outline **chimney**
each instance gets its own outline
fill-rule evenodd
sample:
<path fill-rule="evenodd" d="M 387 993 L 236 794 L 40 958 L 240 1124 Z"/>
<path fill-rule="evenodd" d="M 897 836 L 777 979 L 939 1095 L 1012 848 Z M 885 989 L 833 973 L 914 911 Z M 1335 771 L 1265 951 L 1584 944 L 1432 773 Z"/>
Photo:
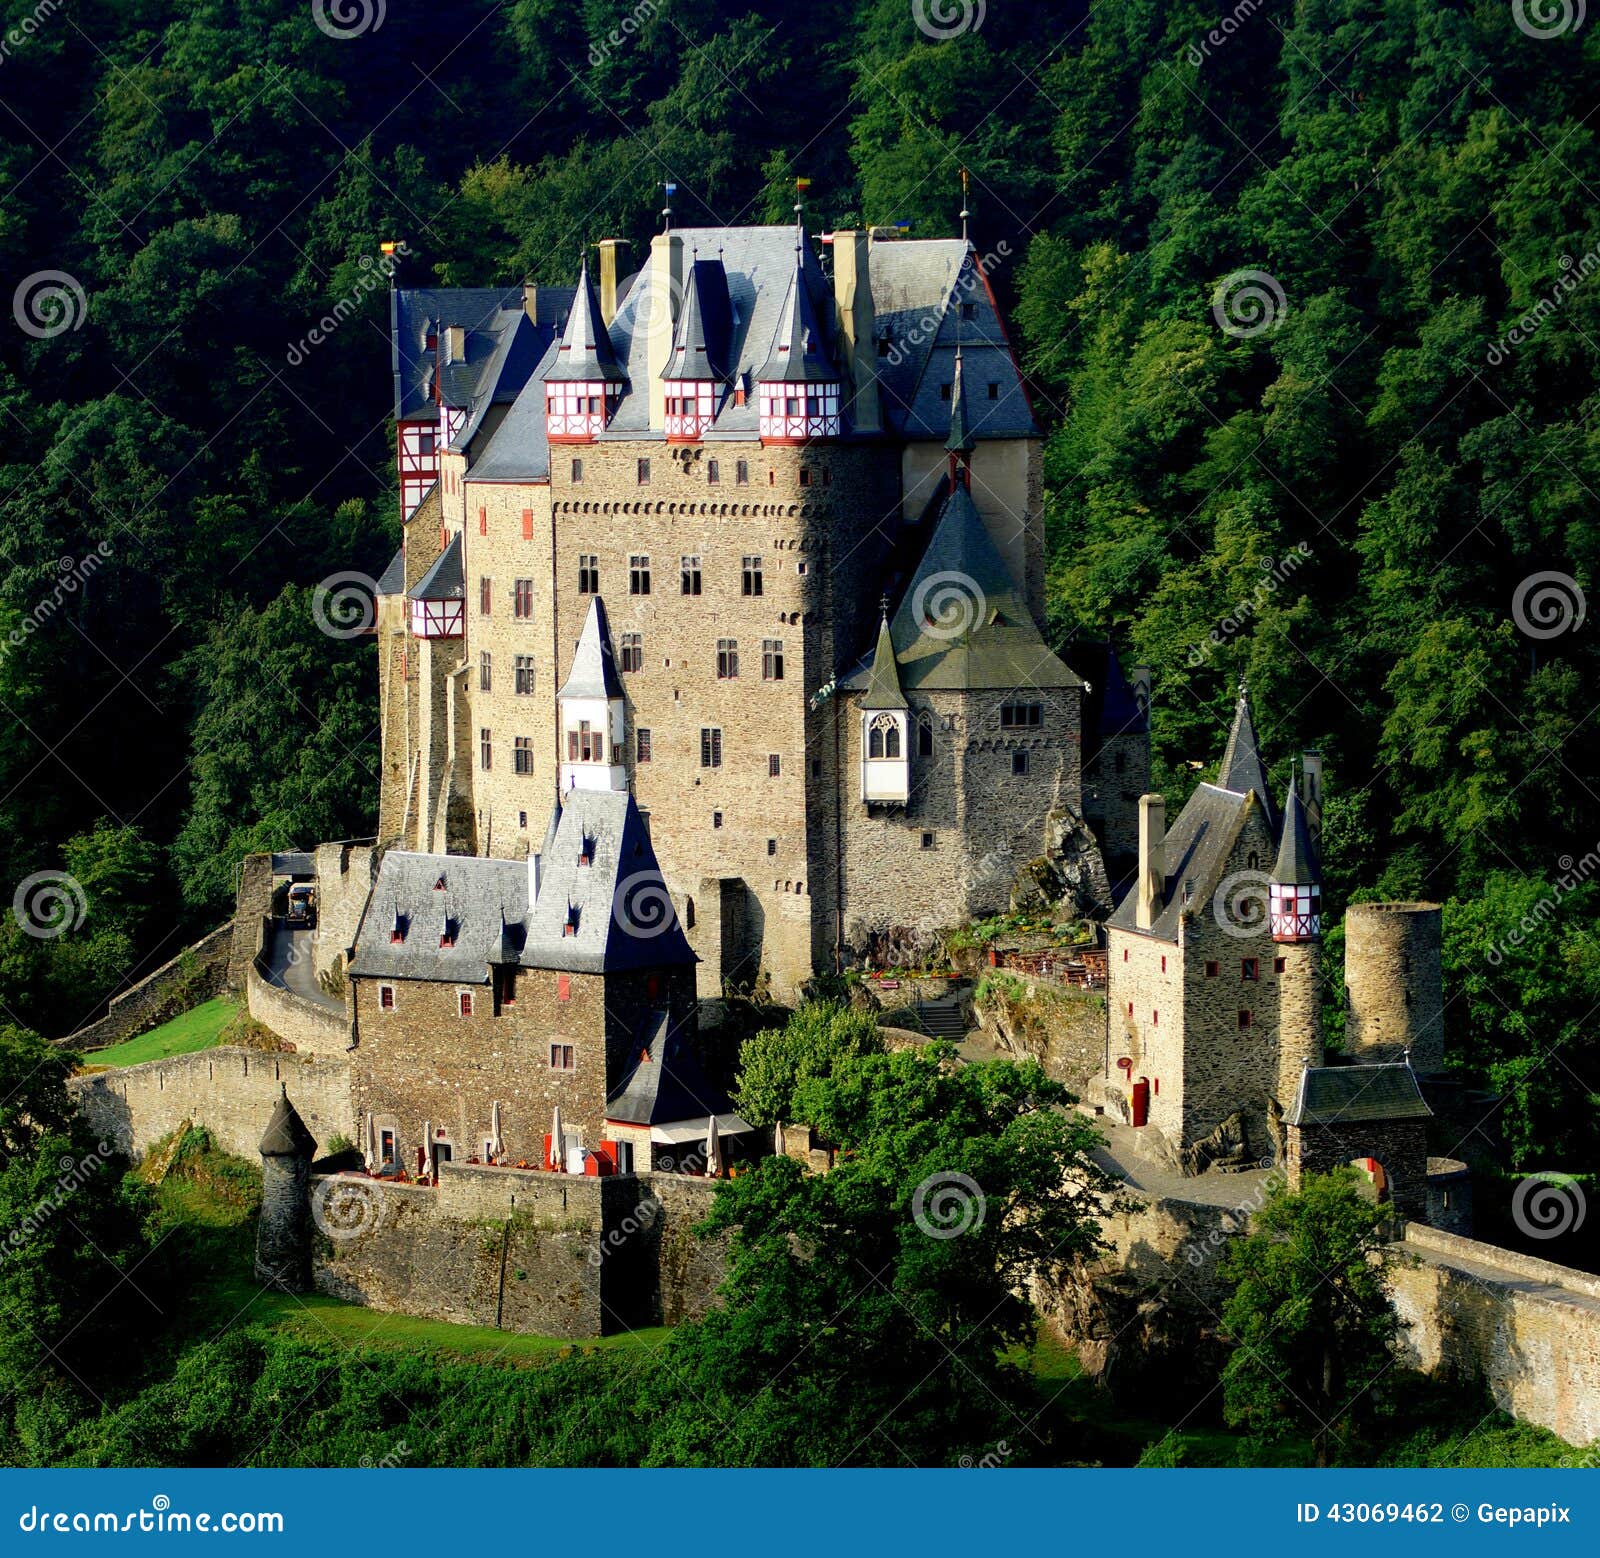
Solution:
<path fill-rule="evenodd" d="M 446 326 L 445 335 L 445 363 L 452 363 L 462 361 L 466 359 L 466 332 L 465 327 L 457 325 Z"/>
<path fill-rule="evenodd" d="M 664 429 L 665 421 L 665 386 L 661 375 L 669 360 L 674 340 L 677 315 L 683 297 L 682 238 L 676 232 L 659 233 L 652 239 L 648 281 L 650 310 L 646 331 L 649 425 L 654 430 Z"/>
<path fill-rule="evenodd" d="M 1151 666 L 1145 665 L 1136 665 L 1130 669 L 1129 680 L 1133 697 L 1140 711 L 1148 715 L 1151 701 L 1153 678 Z"/>
<path fill-rule="evenodd" d="M 879 432 L 882 426 L 875 361 L 876 347 L 874 336 L 875 315 L 870 282 L 870 239 L 867 232 L 843 230 L 834 232 L 832 242 L 834 294 L 845 368 L 851 386 L 847 411 L 854 431 Z"/>
<path fill-rule="evenodd" d="M 1302 753 L 1301 802 L 1305 810 L 1307 822 L 1314 841 L 1320 841 L 1323 800 L 1323 778 L 1322 761 L 1319 752 L 1309 750 Z"/>
<path fill-rule="evenodd" d="M 599 241 L 598 246 L 600 254 L 600 278 L 599 301 L 603 321 L 608 328 L 613 322 L 617 308 L 618 272 L 618 248 L 629 243 L 626 239 L 607 238 Z"/>
<path fill-rule="evenodd" d="M 1139 875 L 1137 887 L 1136 928 L 1150 929 L 1164 906 L 1165 888 L 1164 853 L 1165 823 L 1165 803 L 1162 795 L 1151 793 L 1140 796 L 1139 803 Z"/>

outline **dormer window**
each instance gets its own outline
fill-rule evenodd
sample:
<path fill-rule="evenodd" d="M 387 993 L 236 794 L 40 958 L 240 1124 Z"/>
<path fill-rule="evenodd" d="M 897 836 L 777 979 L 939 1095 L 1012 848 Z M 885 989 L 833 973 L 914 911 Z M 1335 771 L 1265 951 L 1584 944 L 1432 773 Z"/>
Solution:
<path fill-rule="evenodd" d="M 397 911 L 392 922 L 390 939 L 392 944 L 403 944 L 410 924 L 408 918 Z"/>
<path fill-rule="evenodd" d="M 456 943 L 458 928 L 458 922 L 447 917 L 442 923 L 438 945 L 442 948 L 453 948 Z"/>
<path fill-rule="evenodd" d="M 575 937 L 579 923 L 579 910 L 577 906 L 569 903 L 566 916 L 562 928 L 562 937 Z"/>
<path fill-rule="evenodd" d="M 580 851 L 577 864 L 581 867 L 591 867 L 594 861 L 595 849 L 595 838 L 588 836 L 581 838 Z"/>
<path fill-rule="evenodd" d="M 676 379 L 665 381 L 665 437 L 670 442 L 690 442 L 699 440 L 711 425 L 715 417 L 716 385 L 712 380 Z"/>
<path fill-rule="evenodd" d="M 433 891 L 444 891 L 446 887 L 446 878 L 442 873 L 436 880 Z"/>

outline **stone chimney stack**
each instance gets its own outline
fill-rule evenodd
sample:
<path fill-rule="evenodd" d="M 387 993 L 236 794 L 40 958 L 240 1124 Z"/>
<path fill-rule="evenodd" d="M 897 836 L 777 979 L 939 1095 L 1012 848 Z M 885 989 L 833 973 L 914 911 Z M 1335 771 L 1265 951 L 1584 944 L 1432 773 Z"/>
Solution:
<path fill-rule="evenodd" d="M 289 1099 L 284 1087 L 259 1148 L 262 1159 L 263 1191 L 258 1225 L 255 1278 L 279 1290 L 294 1293 L 310 1289 L 310 1240 L 309 1169 L 317 1144 Z"/>
<path fill-rule="evenodd" d="M 600 254 L 600 279 L 599 300 L 602 319 L 609 329 L 617 311 L 618 273 L 618 248 L 629 243 L 626 239 L 607 238 L 599 241 L 598 246 Z"/>
<path fill-rule="evenodd" d="M 1306 813 L 1307 823 L 1314 841 L 1320 841 L 1323 803 L 1323 777 L 1322 760 L 1318 752 L 1309 750 L 1302 753 L 1301 801 Z"/>
<path fill-rule="evenodd" d="M 882 426 L 876 369 L 876 347 L 873 334 L 875 316 L 870 281 L 870 237 L 866 231 L 843 230 L 834 232 L 832 244 L 834 293 L 845 367 L 850 384 L 850 396 L 847 408 L 852 428 L 859 432 L 879 432 Z"/>
<path fill-rule="evenodd" d="M 652 238 L 649 274 L 634 285 L 649 284 L 649 316 L 645 325 L 650 428 L 658 430 L 665 428 L 665 385 L 662 374 L 669 361 L 674 343 L 677 317 L 682 304 L 684 287 L 683 266 L 683 244 L 680 234 L 665 231 Z"/>
<path fill-rule="evenodd" d="M 1163 795 L 1148 792 L 1139 799 L 1139 873 L 1136 906 L 1136 926 L 1140 929 L 1151 929 L 1164 906 L 1165 894 L 1164 846 L 1165 832 L 1165 804 Z"/>

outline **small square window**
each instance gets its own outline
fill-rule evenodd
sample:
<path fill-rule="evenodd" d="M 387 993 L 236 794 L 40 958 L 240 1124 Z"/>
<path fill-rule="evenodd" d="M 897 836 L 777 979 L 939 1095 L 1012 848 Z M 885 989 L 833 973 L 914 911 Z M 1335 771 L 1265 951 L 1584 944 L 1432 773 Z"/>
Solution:
<path fill-rule="evenodd" d="M 1126 963 L 1129 961 L 1129 950 L 1124 947 L 1123 954 L 1123 962 Z"/>
<path fill-rule="evenodd" d="M 1259 961 L 1254 958 L 1241 959 L 1241 979 L 1245 982 L 1259 981 Z"/>
<path fill-rule="evenodd" d="M 575 1070 L 575 1053 L 573 1044 L 553 1043 L 549 1047 L 551 1069 L 569 1072 Z"/>
<path fill-rule="evenodd" d="M 571 462 L 571 482 L 580 484 L 584 478 L 583 459 L 574 457 Z"/>
<path fill-rule="evenodd" d="M 709 485 L 720 485 L 720 466 L 719 461 L 712 459 L 707 462 L 707 480 Z"/>
<path fill-rule="evenodd" d="M 1248 1010 L 1244 1009 L 1240 1009 L 1238 1013 L 1238 1026 L 1241 1030 L 1249 1028 L 1252 1024 L 1252 1013 Z"/>
<path fill-rule="evenodd" d="M 736 485 L 748 485 L 749 477 L 748 460 L 740 459 L 736 461 Z"/>
<path fill-rule="evenodd" d="M 1025 776 L 1029 771 L 1029 754 L 1025 749 L 1012 752 L 1012 775 L 1017 776 Z"/>
<path fill-rule="evenodd" d="M 1159 1011 L 1153 1009 L 1152 1014 L 1152 1026 L 1156 1026 L 1159 1025 Z"/>
<path fill-rule="evenodd" d="M 1286 968 L 1286 958 L 1282 957 L 1276 957 L 1273 964 L 1274 974 L 1281 974 L 1285 972 Z"/>
<path fill-rule="evenodd" d="M 636 762 L 642 764 L 652 762 L 652 733 L 650 728 L 641 727 L 636 730 Z"/>
<path fill-rule="evenodd" d="M 799 486 L 808 488 L 811 484 L 811 474 L 809 468 L 801 467 L 799 471 Z"/>
<path fill-rule="evenodd" d="M 649 457 L 641 457 L 637 459 L 636 470 L 637 485 L 649 484 L 651 479 L 651 466 Z"/>
<path fill-rule="evenodd" d="M 767 843 L 767 853 L 769 857 L 775 856 L 777 851 L 777 842 L 775 838 L 768 838 Z"/>
<path fill-rule="evenodd" d="M 720 811 L 713 811 L 712 823 L 713 829 L 720 829 L 723 825 L 723 813 Z"/>
<path fill-rule="evenodd" d="M 379 1009 L 383 1011 L 393 1011 L 396 1005 L 395 994 L 395 988 L 391 985 L 380 985 L 378 990 L 379 1002 Z"/>
<path fill-rule="evenodd" d="M 1204 966 L 1205 977 L 1210 978 L 1218 977 L 1220 972 L 1220 964 L 1216 961 L 1207 961 Z"/>
<path fill-rule="evenodd" d="M 1160 959 L 1160 966 L 1161 972 L 1165 973 L 1167 969 L 1167 959 L 1166 955 L 1162 955 Z"/>
<path fill-rule="evenodd" d="M 924 831 L 921 835 L 921 848 L 924 850 L 932 850 L 935 846 L 935 834 L 930 831 Z"/>
<path fill-rule="evenodd" d="M 769 777 L 779 777 L 781 774 L 781 759 L 779 754 L 769 754 Z"/>

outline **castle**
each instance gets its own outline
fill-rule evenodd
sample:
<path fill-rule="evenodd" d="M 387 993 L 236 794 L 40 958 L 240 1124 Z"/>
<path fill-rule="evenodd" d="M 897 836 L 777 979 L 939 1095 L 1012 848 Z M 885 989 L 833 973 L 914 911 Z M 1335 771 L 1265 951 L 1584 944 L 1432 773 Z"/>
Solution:
<path fill-rule="evenodd" d="M 813 975 L 1006 906 L 1020 867 L 1070 839 L 1118 864 L 1133 857 L 1137 798 L 1148 785 L 1147 672 L 1125 679 L 1109 647 L 1084 646 L 1096 673 L 1089 681 L 1045 643 L 1040 435 L 981 260 L 965 238 L 915 241 L 850 230 L 821 235 L 831 279 L 801 222 L 792 227 L 687 228 L 658 233 L 638 274 L 619 278 L 619 241 L 600 243 L 597 289 L 583 259 L 575 291 L 395 290 L 391 310 L 403 545 L 377 585 L 383 746 L 378 840 L 408 850 L 500 861 L 536 858 L 552 804 L 575 791 L 632 794 L 694 955 L 702 997 L 761 982 L 789 998 Z"/>

